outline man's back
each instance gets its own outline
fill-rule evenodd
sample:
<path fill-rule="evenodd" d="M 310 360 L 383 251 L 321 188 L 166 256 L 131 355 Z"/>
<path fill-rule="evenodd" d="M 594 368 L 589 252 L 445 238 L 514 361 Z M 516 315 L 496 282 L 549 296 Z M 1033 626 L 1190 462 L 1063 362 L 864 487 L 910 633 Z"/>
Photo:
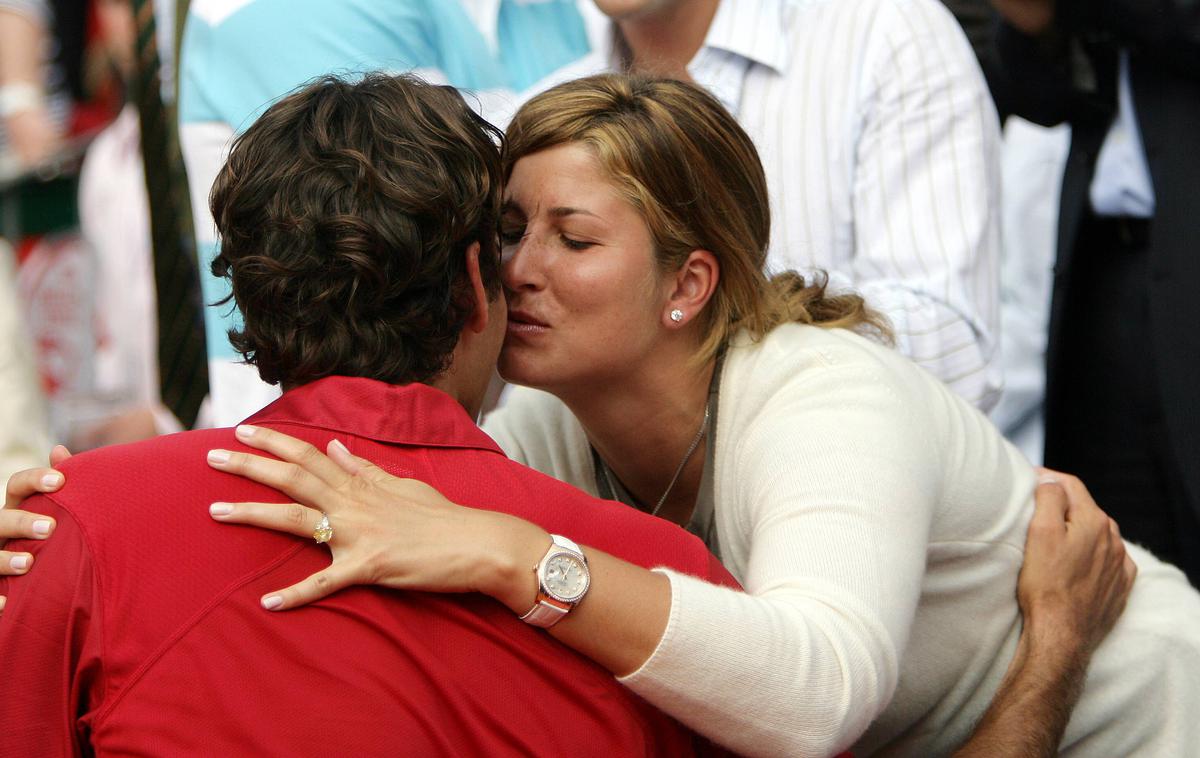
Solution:
<path fill-rule="evenodd" d="M 691 750 L 690 735 L 626 691 L 610 674 L 517 620 L 505 607 L 481 596 L 450 597 L 356 587 L 294 612 L 269 614 L 258 604 L 262 593 L 289 585 L 329 563 L 325 548 L 273 532 L 216 524 L 206 511 L 212 501 L 280 501 L 279 493 L 208 468 L 206 450 L 238 447 L 230 429 L 179 435 L 76 457 L 65 469 L 70 486 L 31 507 L 59 519 L 54 540 L 25 547 L 35 553 L 39 570 L 3 589 L 10 599 L 0 625 L 0 668 L 21 696 L 0 714 L 0 754 L 69 754 L 76 738 L 101 753 L 174 755 L 181 754 L 674 754 Z M 391 473 L 424 479 L 461 504 L 505 510 L 642 565 L 665 565 L 724 582 L 728 577 L 696 539 L 672 526 L 622 507 L 598 502 L 507 460 L 450 397 L 422 385 L 395 387 L 364 379 L 330 378 L 293 390 L 253 420 L 322 445 L 335 436 Z"/>

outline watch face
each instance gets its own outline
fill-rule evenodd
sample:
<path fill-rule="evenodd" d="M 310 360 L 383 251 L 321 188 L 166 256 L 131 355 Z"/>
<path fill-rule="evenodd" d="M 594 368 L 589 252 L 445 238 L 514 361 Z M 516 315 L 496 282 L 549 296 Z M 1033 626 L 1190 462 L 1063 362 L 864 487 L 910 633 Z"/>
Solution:
<path fill-rule="evenodd" d="M 587 589 L 589 579 L 586 567 L 578 557 L 565 553 L 559 553 L 550 557 L 545 566 L 543 583 L 547 593 L 558 600 L 566 602 L 573 602 L 581 597 Z"/>

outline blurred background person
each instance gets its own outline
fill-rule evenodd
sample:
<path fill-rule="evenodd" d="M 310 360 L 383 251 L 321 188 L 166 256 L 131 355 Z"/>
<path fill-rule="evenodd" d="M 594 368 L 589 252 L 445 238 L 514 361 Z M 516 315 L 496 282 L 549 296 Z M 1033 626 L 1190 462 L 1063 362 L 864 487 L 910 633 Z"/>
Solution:
<path fill-rule="evenodd" d="M 1073 134 L 1062 187 L 1048 337 L 1045 464 L 1080 475 L 1129 537 L 1184 569 L 1194 584 L 1200 582 L 1200 442 L 1200 402 L 1192 386 L 1200 368 L 1200 301 L 1195 294 L 1200 268 L 1195 241 L 1200 235 L 1200 203 L 1195 188 L 1200 166 L 1196 135 L 1200 133 L 1200 5 L 1182 0 L 1118 0 L 1100 5 L 1074 0 L 994 0 L 1004 19 L 998 37 L 1002 77 L 995 83 L 997 98 L 1014 112 L 1043 125 L 1069 123 Z"/>
<path fill-rule="evenodd" d="M 144 439 L 162 433 L 180 431 L 184 426 L 162 402 L 159 379 L 156 297 L 148 201 L 142 156 L 138 112 L 134 104 L 126 102 L 115 119 L 89 145 L 79 178 L 79 220 L 83 237 L 96 258 L 95 295 L 97 342 L 93 360 L 93 392 L 100 406 L 97 417 L 73 428 L 69 446 L 82 450 Z M 135 74 L 136 25 L 130 0 L 95 0 L 98 64 L 111 70 L 124 99 Z M 164 68 L 173 57 L 173 0 L 155 2 L 157 42 Z M 174 85 L 168 70 L 162 88 L 164 97 L 169 97 Z"/>
<path fill-rule="evenodd" d="M 51 9 L 48 3 L 41 0 L 0 0 L 0 176 L 15 173 L 19 168 L 37 165 L 50 156 L 64 132 L 70 104 L 52 65 Z"/>
<path fill-rule="evenodd" d="M 51 20 L 48 4 L 35 0 L 0 0 L 0 199 L 24 170 L 45 160 L 55 148 L 65 123 L 66 101 L 60 94 L 48 95 L 49 27 Z M 0 200 L 3 222 L 0 226 L 0 345 L 4 350 L 0 362 L 0 477 L 4 477 L 44 458 L 50 447 L 46 407 L 35 364 L 28 326 L 18 297 L 13 242 L 15 223 L 11 219 L 15 212 L 10 203 Z"/>
<path fill-rule="evenodd" d="M 28 333 L 19 306 L 15 288 L 11 247 L 0 237 L 0 373 L 0 479 L 4 479 L 19 470 L 43 464 L 50 449 L 49 433 L 44 399 L 39 384 Z"/>

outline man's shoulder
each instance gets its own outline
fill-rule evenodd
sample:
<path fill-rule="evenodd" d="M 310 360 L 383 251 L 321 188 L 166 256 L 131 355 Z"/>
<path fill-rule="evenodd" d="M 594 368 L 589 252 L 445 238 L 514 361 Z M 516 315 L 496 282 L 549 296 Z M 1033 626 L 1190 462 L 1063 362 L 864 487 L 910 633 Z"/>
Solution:
<path fill-rule="evenodd" d="M 211 521 L 206 508 L 215 501 L 251 501 L 282 502 L 286 498 L 264 486 L 212 469 L 207 463 L 207 452 L 212 449 L 243 449 L 229 428 L 183 432 L 125 445 L 115 445 L 75 455 L 60 467 L 66 478 L 65 486 L 51 498 L 77 522 L 95 552 L 120 553 L 129 545 L 140 544 L 141 551 L 164 559 L 181 544 L 215 548 L 230 537 L 230 529 Z M 256 530 L 254 542 L 271 542 L 274 535 Z"/>
<path fill-rule="evenodd" d="M 67 478 L 67 484 L 55 499 L 66 505 L 74 505 L 97 499 L 125 498 L 143 489 L 181 481 L 221 476 L 206 465 L 206 454 L 209 449 L 229 447 L 237 443 L 232 429 L 222 428 L 181 432 L 132 443 L 108 446 L 74 455 L 59 467 Z"/>

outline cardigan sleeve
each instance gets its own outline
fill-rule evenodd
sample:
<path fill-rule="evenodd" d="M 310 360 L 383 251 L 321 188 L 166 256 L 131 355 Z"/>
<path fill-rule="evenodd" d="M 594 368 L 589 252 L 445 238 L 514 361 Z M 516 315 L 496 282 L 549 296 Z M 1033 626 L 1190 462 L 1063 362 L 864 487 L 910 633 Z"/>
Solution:
<path fill-rule="evenodd" d="M 671 572 L 672 604 L 668 627 L 651 659 L 622 681 L 642 697 L 689 725 L 740 752 L 768 755 L 830 755 L 851 746 L 888 704 L 896 688 L 900 656 L 905 648 L 921 589 L 930 524 L 937 497 L 940 464 L 910 405 L 880 373 L 859 366 L 808 371 L 771 393 L 751 419 L 736 418 L 722 438 L 733 441 L 717 474 L 729 483 L 718 507 L 734 508 L 750 551 L 740 578 L 748 594 L 740 595 Z"/>

